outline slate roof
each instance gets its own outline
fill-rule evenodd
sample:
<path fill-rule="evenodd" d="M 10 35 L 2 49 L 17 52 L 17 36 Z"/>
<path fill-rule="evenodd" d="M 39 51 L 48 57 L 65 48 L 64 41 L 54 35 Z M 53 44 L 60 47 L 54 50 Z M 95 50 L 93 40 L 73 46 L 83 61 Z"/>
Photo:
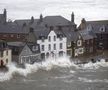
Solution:
<path fill-rule="evenodd" d="M 99 21 L 87 21 L 87 26 L 90 25 L 92 26 L 94 34 L 95 33 L 108 33 L 108 20 L 101 20 Z M 105 28 L 105 32 L 101 31 L 100 28 L 104 26 Z"/>
<path fill-rule="evenodd" d="M 0 14 L 0 22 L 3 18 L 3 14 Z"/>
<path fill-rule="evenodd" d="M 26 31 L 22 30 L 22 27 L 20 27 L 13 22 L 11 22 L 4 24 L 0 24 L 0 33 L 28 33 Z"/>
<path fill-rule="evenodd" d="M 81 35 L 84 41 L 85 40 L 96 38 L 96 35 L 91 31 L 93 30 L 89 30 L 85 29 L 86 30 L 82 30 L 78 31 Z"/>
<path fill-rule="evenodd" d="M 19 26 L 23 26 L 25 24 L 28 26 L 34 26 L 32 27 L 36 26 L 39 20 L 40 19 L 34 19 L 33 23 L 31 23 L 31 19 L 22 19 L 20 20 L 15 20 L 14 23 L 15 23 Z"/>
<path fill-rule="evenodd" d="M 57 25 L 61 26 L 65 26 L 70 24 L 70 21 L 61 16 L 46 16 L 43 20 L 44 24 L 47 24 L 49 26 L 59 26 Z"/>
<path fill-rule="evenodd" d="M 49 33 L 50 33 L 51 30 L 47 28 L 42 28 L 44 29 L 39 29 L 35 30 L 35 34 L 37 39 L 42 39 L 42 37 L 47 38 Z M 56 34 L 58 38 L 61 34 L 64 38 L 65 36 L 65 35 L 62 31 L 54 29 L 53 30 Z"/>
<path fill-rule="evenodd" d="M 31 19 L 17 20 L 13 21 L 19 26 L 23 26 L 24 24 L 25 22 L 25 24 L 30 26 L 31 27 L 36 28 L 38 25 L 38 27 L 41 26 L 46 26 L 44 25 L 51 26 L 64 26 L 72 24 L 70 22 L 70 21 L 61 16 L 48 16 L 44 17 L 42 22 L 40 22 L 40 19 L 34 19 L 34 22 L 33 23 L 29 23 L 31 22 Z"/>
<path fill-rule="evenodd" d="M 35 53 L 40 53 L 40 49 L 39 44 L 34 43 L 36 44 L 28 43 L 27 44 L 27 45 L 30 49 L 32 52 L 32 53 L 37 54 Z M 33 47 L 36 46 L 36 49 L 34 51 Z"/>
<path fill-rule="evenodd" d="M 75 41 L 77 40 L 80 34 L 79 33 L 79 32 L 68 29 L 63 29 L 63 32 L 67 38 L 67 40 L 68 42 Z"/>

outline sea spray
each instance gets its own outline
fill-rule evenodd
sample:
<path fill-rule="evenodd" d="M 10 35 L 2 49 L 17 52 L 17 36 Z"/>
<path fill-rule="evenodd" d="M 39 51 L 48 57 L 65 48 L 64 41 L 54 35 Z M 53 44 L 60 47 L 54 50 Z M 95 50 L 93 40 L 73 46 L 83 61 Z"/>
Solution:
<path fill-rule="evenodd" d="M 90 62 L 86 64 L 82 64 L 78 65 L 80 64 L 77 65 L 75 64 L 71 61 L 70 60 L 68 57 L 60 57 L 62 58 L 54 59 L 50 58 L 44 61 L 37 63 L 31 64 L 33 65 L 27 64 L 25 64 L 25 68 L 18 68 L 15 63 L 13 63 L 7 66 L 9 70 L 6 72 L 0 72 L 0 82 L 7 80 L 13 79 L 11 78 L 16 74 L 26 77 L 27 75 L 31 73 L 36 72 L 40 69 L 48 71 L 51 70 L 51 69 L 57 67 L 55 68 L 59 67 L 68 68 L 66 67 L 70 68 L 68 67 L 73 67 L 77 69 L 98 69 L 100 67 L 108 67 L 108 62 L 104 62 L 106 61 L 103 59 L 99 61 L 101 62 L 98 62 L 94 63 Z"/>
<path fill-rule="evenodd" d="M 13 76 L 13 75 L 17 74 L 22 76 L 26 76 L 25 77 L 29 74 L 35 72 L 40 69 L 46 70 L 46 71 L 50 70 L 55 67 L 59 66 L 60 67 L 70 67 L 71 66 L 71 62 L 70 62 L 69 58 L 65 57 L 61 57 L 63 58 L 59 58 L 55 60 L 55 59 L 50 58 L 44 61 L 39 63 L 35 63 L 31 65 L 29 64 L 25 64 L 25 68 L 18 68 L 16 64 L 15 63 L 11 63 L 11 64 L 7 66 L 9 70 L 7 71 L 9 72 L 0 72 L 0 80 L 1 82 L 6 80 L 10 80 Z"/>

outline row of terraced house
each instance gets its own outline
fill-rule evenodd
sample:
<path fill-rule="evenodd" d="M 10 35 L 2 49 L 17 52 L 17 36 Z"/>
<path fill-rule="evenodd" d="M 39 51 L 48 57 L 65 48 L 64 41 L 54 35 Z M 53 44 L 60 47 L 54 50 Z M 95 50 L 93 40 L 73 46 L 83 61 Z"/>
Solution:
<path fill-rule="evenodd" d="M 63 56 L 77 57 L 87 55 L 96 53 L 97 50 L 101 50 L 108 49 L 108 20 L 92 21 L 87 21 L 83 18 L 81 21 L 81 23 L 78 27 L 75 23 L 74 20 L 74 13 L 71 14 L 71 20 L 67 20 L 67 19 L 61 16 L 49 16 L 43 17 L 42 13 L 38 19 L 35 19 L 33 16 L 29 19 L 24 19 L 12 21 L 10 20 L 7 21 L 7 12 L 5 8 L 3 14 L 0 14 L 0 43 L 0 65 L 8 64 L 11 60 L 19 63 L 20 64 L 27 63 L 31 63 L 31 64 L 37 61 L 40 61 L 48 58 L 51 57 L 57 58 Z M 10 55 L 9 58 L 1 58 L 7 56 L 5 55 Z M 7 54 L 6 53 L 7 50 Z"/>

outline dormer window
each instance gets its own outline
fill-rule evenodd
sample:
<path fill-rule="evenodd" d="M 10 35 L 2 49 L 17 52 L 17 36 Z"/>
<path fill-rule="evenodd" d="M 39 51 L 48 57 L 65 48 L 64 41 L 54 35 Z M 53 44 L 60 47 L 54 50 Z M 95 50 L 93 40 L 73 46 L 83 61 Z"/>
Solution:
<path fill-rule="evenodd" d="M 61 34 L 60 36 L 60 40 L 64 39 L 63 38 Z"/>
<path fill-rule="evenodd" d="M 102 26 L 100 29 L 101 32 L 105 32 L 105 26 Z"/>
<path fill-rule="evenodd" d="M 44 37 L 42 37 L 42 42 L 44 42 Z"/>
<path fill-rule="evenodd" d="M 33 46 L 32 49 L 33 51 L 37 51 L 38 50 L 38 46 Z"/>

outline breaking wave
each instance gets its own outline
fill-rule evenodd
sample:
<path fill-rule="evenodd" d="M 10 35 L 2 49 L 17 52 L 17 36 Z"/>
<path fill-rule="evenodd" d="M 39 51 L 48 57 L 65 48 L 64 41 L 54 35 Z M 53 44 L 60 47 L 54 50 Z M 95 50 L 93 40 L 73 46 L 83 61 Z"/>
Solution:
<path fill-rule="evenodd" d="M 55 60 L 56 59 L 48 59 L 45 61 L 38 63 L 34 63 L 33 65 L 27 64 L 25 64 L 25 68 L 18 68 L 15 63 L 13 63 L 7 66 L 8 67 L 8 71 L 6 72 L 0 72 L 0 82 L 12 79 L 15 74 L 17 74 L 25 77 L 29 74 L 35 72 L 36 72 L 40 69 L 48 71 L 52 69 L 53 68 L 61 67 L 66 68 L 64 67 L 68 68 L 66 67 L 70 68 L 68 67 L 73 67 L 77 69 L 95 69 L 93 68 L 98 69 L 100 67 L 108 67 L 108 63 L 106 63 L 104 59 L 102 60 L 101 61 L 101 62 L 92 63 L 90 62 L 86 64 L 82 64 L 78 65 L 74 64 L 68 57 L 61 57 L 63 58 L 59 58 Z M 74 71 L 75 72 L 70 72 L 72 73 L 76 72 Z"/>
<path fill-rule="evenodd" d="M 83 82 L 92 83 L 100 83 L 98 82 L 103 83 L 108 83 L 108 79 L 102 79 L 104 80 L 96 79 L 90 79 L 79 77 L 78 79 Z"/>

